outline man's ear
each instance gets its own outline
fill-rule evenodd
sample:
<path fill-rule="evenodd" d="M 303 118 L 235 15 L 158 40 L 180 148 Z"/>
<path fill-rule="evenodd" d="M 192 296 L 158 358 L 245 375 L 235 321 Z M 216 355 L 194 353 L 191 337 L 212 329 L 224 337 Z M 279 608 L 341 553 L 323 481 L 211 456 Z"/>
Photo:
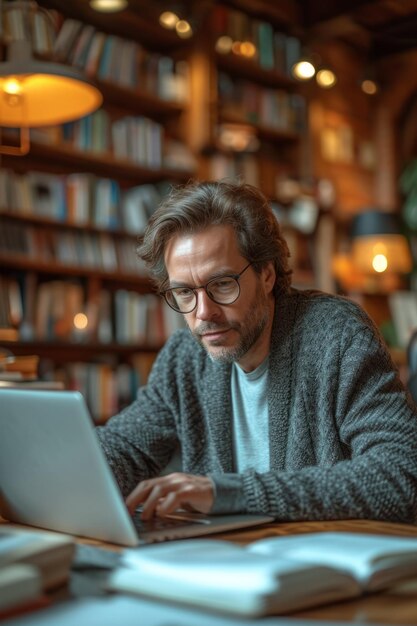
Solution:
<path fill-rule="evenodd" d="M 276 273 L 274 265 L 272 261 L 269 261 L 265 266 L 262 271 L 262 275 L 263 281 L 265 287 L 266 293 L 271 293 L 274 287 L 276 279 Z"/>

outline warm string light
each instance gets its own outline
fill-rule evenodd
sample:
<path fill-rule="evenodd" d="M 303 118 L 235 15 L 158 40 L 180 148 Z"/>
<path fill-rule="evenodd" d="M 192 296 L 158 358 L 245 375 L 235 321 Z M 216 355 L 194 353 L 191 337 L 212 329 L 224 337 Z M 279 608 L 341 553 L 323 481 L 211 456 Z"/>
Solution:
<path fill-rule="evenodd" d="M 333 70 L 326 66 L 322 66 L 317 69 L 317 60 L 314 58 L 316 55 L 302 57 L 292 68 L 292 74 L 296 80 L 303 82 L 310 81 L 314 76 L 318 85 L 318 86 L 324 89 L 331 89 L 337 82 L 337 78 Z"/>
<path fill-rule="evenodd" d="M 255 58 L 257 54 L 257 49 L 254 43 L 250 41 L 246 40 L 244 41 L 234 40 L 229 36 L 223 35 L 217 39 L 215 46 L 215 50 L 220 54 L 228 54 L 231 52 L 238 56 L 242 56 L 246 58 Z"/>
<path fill-rule="evenodd" d="M 160 25 L 165 28 L 170 30 L 174 30 L 179 20 L 179 18 L 174 12 L 170 11 L 165 11 L 160 15 L 159 20 Z"/>
<path fill-rule="evenodd" d="M 321 88 L 328 89 L 337 84 L 337 78 L 334 72 L 329 67 L 322 67 L 317 71 L 313 60 L 308 57 L 301 57 L 298 62 L 294 64 L 291 70 L 292 75 L 299 81 L 307 81 L 316 76 L 317 83 Z M 256 58 L 258 51 L 256 45 L 250 41 L 244 41 L 234 40 L 228 35 L 222 35 L 216 40 L 215 49 L 219 54 L 226 55 L 232 53 L 238 56 L 249 58 Z"/>
<path fill-rule="evenodd" d="M 128 6 L 127 0 L 90 0 L 90 7 L 99 12 L 109 13 L 116 12 L 123 10 Z"/>
<path fill-rule="evenodd" d="M 313 64 L 310 60 L 304 59 L 300 59 L 292 68 L 292 73 L 294 77 L 298 80 L 304 81 L 309 80 L 315 76 L 316 70 Z"/>
<path fill-rule="evenodd" d="M 364 79 L 361 84 L 361 87 L 362 91 L 368 95 L 375 95 L 378 91 L 378 87 L 377 83 L 373 80 L 369 79 Z"/>
<path fill-rule="evenodd" d="M 188 38 L 192 36 L 193 32 L 191 27 L 189 23 L 185 20 L 180 20 L 176 23 L 175 28 L 177 35 L 181 38 Z"/>
<path fill-rule="evenodd" d="M 230 36 L 226 35 L 223 35 L 218 38 L 215 45 L 215 49 L 218 53 L 223 54 L 227 54 L 231 52 L 233 47 L 233 40 Z"/>
<path fill-rule="evenodd" d="M 190 24 L 187 20 L 181 19 L 178 15 L 171 11 L 164 11 L 159 18 L 159 22 L 162 27 L 171 30 L 175 30 L 178 36 L 183 39 L 190 38 L 193 34 L 192 28 Z"/>
<path fill-rule="evenodd" d="M 318 70 L 316 77 L 317 84 L 321 87 L 325 89 L 331 88 L 337 83 L 337 79 L 335 73 L 331 70 L 327 68 L 323 68 Z"/>
<path fill-rule="evenodd" d="M 88 318 L 86 314 L 81 312 L 79 312 L 74 316 L 73 321 L 74 328 L 78 331 L 83 331 L 87 329 L 88 325 Z"/>

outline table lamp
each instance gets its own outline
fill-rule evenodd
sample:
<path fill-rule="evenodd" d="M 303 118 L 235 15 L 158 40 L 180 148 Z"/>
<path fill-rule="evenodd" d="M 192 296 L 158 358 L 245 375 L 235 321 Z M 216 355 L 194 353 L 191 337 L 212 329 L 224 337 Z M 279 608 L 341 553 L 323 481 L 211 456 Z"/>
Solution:
<path fill-rule="evenodd" d="M 387 273 L 406 274 L 412 270 L 412 258 L 406 237 L 402 234 L 398 217 L 394 214 L 376 209 L 366 209 L 354 217 L 352 225 L 352 257 L 355 267 L 366 274 L 380 274 Z"/>

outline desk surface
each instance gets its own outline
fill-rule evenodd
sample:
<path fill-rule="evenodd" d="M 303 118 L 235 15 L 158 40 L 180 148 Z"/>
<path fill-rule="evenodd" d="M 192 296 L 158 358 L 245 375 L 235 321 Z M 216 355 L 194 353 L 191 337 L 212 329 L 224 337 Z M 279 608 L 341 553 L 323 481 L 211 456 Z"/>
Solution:
<path fill-rule="evenodd" d="M 311 619 L 317 622 L 338 621 L 385 624 L 417 624 L 417 580 L 396 587 L 382 593 L 373 594 L 356 599 L 337 603 L 290 614 L 295 618 Z M 244 544 L 266 537 L 324 531 L 343 531 L 382 534 L 417 538 L 417 526 L 362 520 L 346 520 L 344 521 L 277 523 L 265 525 L 257 528 L 212 535 L 216 539 L 224 539 Z M 78 539 L 82 543 L 99 546 L 112 550 L 120 550 L 120 546 L 87 539 Z"/>

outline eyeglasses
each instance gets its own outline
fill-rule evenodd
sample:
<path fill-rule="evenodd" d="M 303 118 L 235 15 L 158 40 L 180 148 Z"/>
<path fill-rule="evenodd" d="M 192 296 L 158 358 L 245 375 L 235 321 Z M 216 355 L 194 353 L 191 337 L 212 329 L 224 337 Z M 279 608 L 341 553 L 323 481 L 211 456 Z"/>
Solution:
<path fill-rule="evenodd" d="M 239 280 L 242 275 L 252 264 L 252 261 L 239 273 L 235 274 L 219 276 L 210 280 L 204 285 L 192 288 L 190 287 L 174 287 L 166 290 L 161 293 L 169 306 L 176 311 L 184 314 L 192 312 L 197 307 L 197 290 L 204 289 L 209 298 L 217 304 L 226 305 L 234 303 L 238 298 L 240 294 L 240 287 Z"/>

